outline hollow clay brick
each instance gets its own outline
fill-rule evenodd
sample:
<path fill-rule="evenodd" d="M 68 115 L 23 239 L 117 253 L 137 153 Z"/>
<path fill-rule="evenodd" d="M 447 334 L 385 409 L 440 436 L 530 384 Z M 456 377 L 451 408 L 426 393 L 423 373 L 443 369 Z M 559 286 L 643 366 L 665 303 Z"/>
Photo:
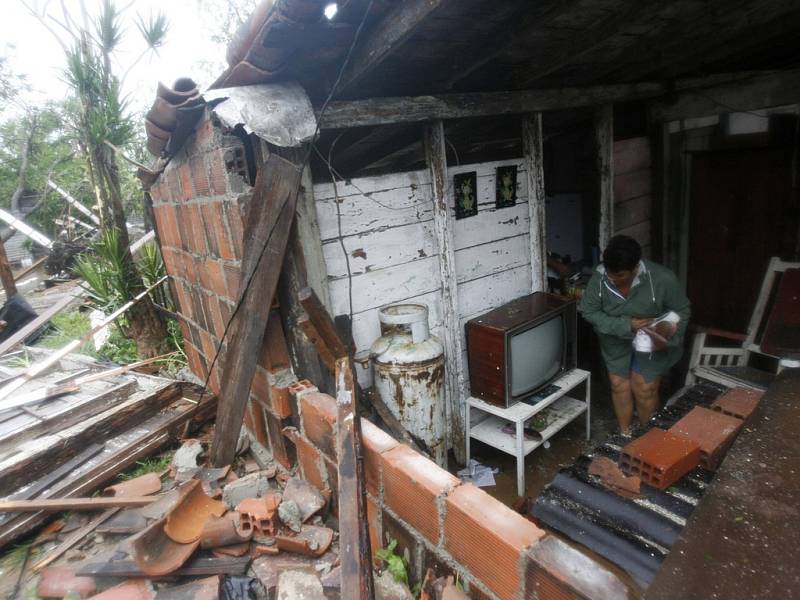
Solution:
<path fill-rule="evenodd" d="M 688 438 L 700 446 L 700 464 L 705 468 L 712 471 L 716 470 L 728 449 L 733 442 L 743 423 L 741 419 L 699 406 L 694 408 L 685 416 L 672 426 L 669 431 L 674 434 Z"/>
<path fill-rule="evenodd" d="M 548 536 L 527 552 L 525 572 L 525 598 L 536 598 L 542 600 L 610 600 L 628 597 L 627 587 L 615 575 L 587 556 L 554 536 Z"/>
<path fill-rule="evenodd" d="M 337 420 L 337 409 L 335 399 L 327 394 L 317 392 L 305 394 L 300 401 L 301 420 L 303 425 L 303 431 L 310 441 L 329 457 L 335 459 L 336 453 L 335 425 Z"/>
<path fill-rule="evenodd" d="M 320 492 L 329 489 L 326 479 L 327 473 L 323 473 L 322 455 L 318 449 L 294 427 L 286 427 L 283 431 L 285 436 L 294 443 L 297 453 L 297 459 L 300 464 L 303 477 L 307 481 L 316 487 Z"/>
<path fill-rule="evenodd" d="M 642 481 L 658 489 L 665 489 L 698 465 L 700 458 L 700 445 L 684 437 L 677 436 L 659 428 L 653 428 L 642 436 L 628 444 L 622 449 L 620 457 L 620 468 L 629 475 L 638 475 Z"/>
<path fill-rule="evenodd" d="M 267 373 L 267 380 L 269 387 L 269 400 L 271 409 L 282 418 L 288 418 L 292 416 L 292 411 L 289 392 L 289 386 L 297 380 L 291 369 L 284 369 Z"/>
<path fill-rule="evenodd" d="M 292 440 L 283 434 L 283 430 L 289 422 L 282 419 L 265 409 L 264 414 L 267 420 L 267 429 L 270 445 L 270 449 L 275 459 L 279 461 L 285 468 L 290 469 L 293 467 L 296 461 L 296 449 Z"/>
<path fill-rule="evenodd" d="M 459 486 L 447 496 L 444 526 L 446 547 L 455 559 L 464 565 L 479 579 L 503 600 L 515 599 L 520 586 L 520 568 L 522 553 L 544 537 L 546 533 L 525 518 L 472 484 L 465 484 Z"/>
<path fill-rule="evenodd" d="M 460 480 L 404 444 L 381 454 L 383 477 L 384 503 L 434 544 L 439 543 L 439 512 L 436 500 L 460 484 Z"/>
<path fill-rule="evenodd" d="M 736 418 L 746 421 L 750 419 L 762 398 L 764 392 L 743 388 L 733 388 L 725 393 L 711 404 L 711 409 Z"/>
<path fill-rule="evenodd" d="M 378 427 L 366 419 L 361 418 L 362 450 L 364 460 L 366 487 L 368 491 L 378 497 L 381 484 L 381 454 L 398 446 L 399 442 L 386 433 Z"/>

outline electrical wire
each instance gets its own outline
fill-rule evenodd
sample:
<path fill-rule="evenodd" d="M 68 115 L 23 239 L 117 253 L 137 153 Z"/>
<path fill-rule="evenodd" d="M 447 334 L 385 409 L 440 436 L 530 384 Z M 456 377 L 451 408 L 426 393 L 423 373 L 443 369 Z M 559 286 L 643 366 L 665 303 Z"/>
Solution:
<path fill-rule="evenodd" d="M 344 133 L 338 135 L 333 141 L 329 149 L 327 165 L 329 170 L 334 191 L 334 200 L 336 207 L 337 221 L 338 239 L 345 261 L 348 280 L 348 314 L 351 325 L 353 314 L 353 299 L 352 294 L 353 290 L 352 275 L 349 257 L 344 244 L 343 239 L 341 216 L 341 206 L 336 179 L 332 170 L 332 154 L 337 143 Z"/>
<path fill-rule="evenodd" d="M 336 92 L 357 43 L 373 4 L 374 0 L 369 0 L 363 15 L 344 60 L 340 68 L 336 79 L 318 114 L 315 132 L 304 156 L 302 163 L 298 169 L 297 182 L 293 193 L 286 196 L 278 211 L 279 215 L 289 200 L 296 200 L 302 184 L 302 174 L 308 165 L 311 154 L 316 148 L 316 141 L 318 137 L 322 120 L 329 104 Z M 253 268 L 246 281 L 236 305 L 223 330 L 222 335 L 217 345 L 214 356 L 208 368 L 203 387 L 198 402 L 201 402 L 220 354 L 220 352 L 232 323 L 239 312 L 244 303 L 244 299 L 252 284 L 261 262 L 272 239 L 278 221 L 277 219 L 270 229 Z"/>

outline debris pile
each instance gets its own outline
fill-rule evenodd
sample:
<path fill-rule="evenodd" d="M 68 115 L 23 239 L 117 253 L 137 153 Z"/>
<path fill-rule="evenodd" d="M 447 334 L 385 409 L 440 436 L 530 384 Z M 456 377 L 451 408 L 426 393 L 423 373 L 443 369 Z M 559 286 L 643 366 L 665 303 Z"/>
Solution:
<path fill-rule="evenodd" d="M 74 597 L 107 599 L 124 597 L 145 598 L 339 598 L 340 575 L 337 521 L 328 491 L 323 492 L 279 465 L 237 457 L 233 466 L 206 468 L 197 463 L 205 449 L 199 439 L 189 439 L 174 453 L 169 467 L 159 473 L 151 472 L 104 488 L 98 497 L 84 500 L 117 504 L 97 515 L 75 512 L 44 530 L 35 546 L 49 547 L 23 571 L 29 578 L 27 587 L 42 598 Z M 387 589 L 399 586 L 412 598 L 406 585 L 387 582 Z"/>

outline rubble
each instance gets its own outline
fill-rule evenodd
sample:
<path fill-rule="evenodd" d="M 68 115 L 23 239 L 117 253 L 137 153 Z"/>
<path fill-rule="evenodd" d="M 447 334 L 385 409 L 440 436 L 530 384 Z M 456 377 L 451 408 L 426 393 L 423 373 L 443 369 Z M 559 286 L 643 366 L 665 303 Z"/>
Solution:
<path fill-rule="evenodd" d="M 284 499 L 278 507 L 278 514 L 280 519 L 283 524 L 296 533 L 300 532 L 303 519 L 302 518 L 301 512 L 295 501 Z"/>
<path fill-rule="evenodd" d="M 642 481 L 658 489 L 666 489 L 699 464 L 700 458 L 700 446 L 693 441 L 658 428 L 653 428 L 642 436 L 628 444 L 622 449 L 620 457 L 620 466 L 624 473 L 641 477 Z"/>
<path fill-rule="evenodd" d="M 222 501 L 229 510 L 233 509 L 243 501 L 249 498 L 259 498 L 263 496 L 270 490 L 269 475 L 270 471 L 260 471 L 242 477 L 233 482 L 226 485 L 222 495 Z M 274 471 L 272 475 L 274 478 Z"/>
<path fill-rule="evenodd" d="M 287 571 L 280 574 L 276 594 L 276 600 L 326 600 L 320 580 L 315 575 L 302 571 Z"/>

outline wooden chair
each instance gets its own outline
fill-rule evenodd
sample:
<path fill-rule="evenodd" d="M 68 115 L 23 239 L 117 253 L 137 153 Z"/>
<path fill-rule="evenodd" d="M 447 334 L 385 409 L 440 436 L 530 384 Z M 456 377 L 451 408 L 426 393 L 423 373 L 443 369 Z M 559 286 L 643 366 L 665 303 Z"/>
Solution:
<path fill-rule="evenodd" d="M 747 330 L 744 334 L 716 329 L 700 329 L 694 337 L 686 380 L 687 385 L 695 383 L 697 379 L 704 379 L 730 387 L 747 387 L 764 391 L 773 380 L 778 369 L 781 356 L 771 355 L 761 350 L 761 339 L 772 305 L 776 284 L 780 279 L 779 275 L 790 269 L 800 269 L 800 263 L 782 261 L 776 257 L 772 257 L 765 275 Z M 760 369 L 751 366 L 752 355 L 759 355 L 776 366 L 771 370 Z M 725 339 L 739 345 L 719 346 L 708 346 L 709 338 Z"/>

